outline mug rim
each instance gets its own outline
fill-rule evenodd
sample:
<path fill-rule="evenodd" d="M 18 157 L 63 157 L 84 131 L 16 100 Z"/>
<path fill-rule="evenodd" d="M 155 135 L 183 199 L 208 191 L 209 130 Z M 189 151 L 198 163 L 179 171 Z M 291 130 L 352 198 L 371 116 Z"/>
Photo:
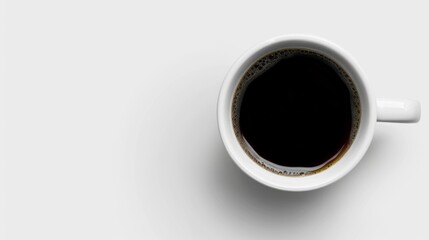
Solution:
<path fill-rule="evenodd" d="M 328 185 L 336 181 L 341 178 L 353 169 L 362 158 L 370 144 L 373 136 L 376 121 L 375 104 L 375 98 L 372 96 L 364 75 L 360 67 L 354 59 L 347 52 L 337 45 L 329 41 L 322 38 L 308 35 L 296 34 L 291 35 L 283 35 L 269 39 L 257 45 L 246 52 L 242 56 L 237 59 L 228 72 L 222 84 L 218 99 L 218 127 L 223 142 L 231 158 L 238 166 L 243 171 L 252 178 L 261 183 L 270 187 L 282 190 L 293 191 L 305 191 L 320 188 Z M 299 48 L 306 45 L 309 49 L 318 51 L 337 62 L 343 68 L 347 71 L 358 90 L 362 113 L 358 133 L 354 141 L 343 157 L 330 167 L 318 173 L 308 176 L 281 176 L 267 170 L 258 165 L 248 156 L 247 156 L 237 140 L 232 126 L 231 113 L 232 96 L 235 91 L 235 87 L 240 80 L 242 75 L 247 69 L 251 65 L 260 57 L 270 52 L 286 48 Z M 341 163 L 344 159 L 348 159 L 347 163 Z"/>

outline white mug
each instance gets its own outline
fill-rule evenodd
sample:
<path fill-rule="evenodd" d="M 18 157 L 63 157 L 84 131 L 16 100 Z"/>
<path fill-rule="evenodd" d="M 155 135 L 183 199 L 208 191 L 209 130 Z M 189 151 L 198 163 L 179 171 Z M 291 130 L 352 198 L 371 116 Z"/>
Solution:
<path fill-rule="evenodd" d="M 249 176 L 263 184 L 273 188 L 289 191 L 306 191 L 320 188 L 332 183 L 341 178 L 351 171 L 363 157 L 369 146 L 373 137 L 376 122 L 396 122 L 405 123 L 418 122 L 420 118 L 420 105 L 419 101 L 400 99 L 374 98 L 365 76 L 356 61 L 346 52 L 336 45 L 326 40 L 316 37 L 304 35 L 285 35 L 265 41 L 246 52 L 235 62 L 225 77 L 218 99 L 218 125 L 221 137 L 229 154 L 236 164 Z M 346 70 L 356 86 L 360 98 L 361 110 L 361 116 L 358 133 L 348 151 L 335 164 L 320 172 L 306 176 L 286 176 L 276 174 L 263 168 L 250 158 L 242 148 L 234 133 L 231 112 L 234 91 L 243 75 L 252 64 L 260 58 L 271 52 L 286 48 L 293 48 L 308 49 L 322 54 L 330 58 Z"/>

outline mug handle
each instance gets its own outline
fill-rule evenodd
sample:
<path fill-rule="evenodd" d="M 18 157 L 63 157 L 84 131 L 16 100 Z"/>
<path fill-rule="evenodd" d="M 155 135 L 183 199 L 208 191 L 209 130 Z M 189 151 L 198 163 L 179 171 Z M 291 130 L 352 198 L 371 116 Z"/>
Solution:
<path fill-rule="evenodd" d="M 409 123 L 415 123 L 420 120 L 421 112 L 421 107 L 420 102 L 414 100 L 394 98 L 376 98 L 377 122 L 386 122 Z"/>

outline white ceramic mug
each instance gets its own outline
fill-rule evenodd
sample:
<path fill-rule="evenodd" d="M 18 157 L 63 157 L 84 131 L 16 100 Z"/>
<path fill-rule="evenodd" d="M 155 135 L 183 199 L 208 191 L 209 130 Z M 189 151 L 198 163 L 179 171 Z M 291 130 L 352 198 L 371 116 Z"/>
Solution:
<path fill-rule="evenodd" d="M 330 184 L 344 176 L 354 168 L 364 155 L 368 148 L 373 137 L 375 122 L 398 122 L 405 123 L 418 122 L 420 118 L 420 102 L 412 100 L 399 99 L 373 98 L 368 82 L 356 61 L 345 51 L 331 42 L 316 37 L 303 35 L 285 35 L 268 40 L 256 46 L 241 56 L 230 69 L 224 80 L 218 99 L 218 125 L 221 136 L 228 153 L 237 165 L 249 176 L 263 184 L 277 189 L 291 191 L 304 191 L 316 189 Z M 358 132 L 352 144 L 346 153 L 335 164 L 320 172 L 312 175 L 299 177 L 279 175 L 266 170 L 253 161 L 244 151 L 234 133 L 231 114 L 232 102 L 235 89 L 242 76 L 253 63 L 268 53 L 285 48 L 292 48 L 309 49 L 322 54 L 332 59 L 348 72 L 358 91 L 361 107 L 361 118 Z"/>

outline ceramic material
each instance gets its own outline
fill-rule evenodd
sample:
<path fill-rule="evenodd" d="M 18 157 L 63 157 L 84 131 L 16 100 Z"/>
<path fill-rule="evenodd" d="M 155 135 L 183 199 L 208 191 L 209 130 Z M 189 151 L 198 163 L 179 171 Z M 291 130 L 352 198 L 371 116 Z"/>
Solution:
<path fill-rule="evenodd" d="M 218 125 L 221 136 L 228 153 L 237 165 L 249 176 L 263 184 L 277 189 L 291 191 L 304 191 L 316 189 L 328 185 L 341 178 L 353 169 L 361 159 L 367 150 L 373 137 L 375 124 L 377 121 L 384 122 L 417 122 L 420 118 L 420 105 L 417 101 L 401 99 L 388 99 L 384 98 L 376 99 L 372 94 L 366 78 L 356 61 L 346 52 L 336 45 L 326 40 L 312 36 L 300 35 L 285 35 L 268 40 L 256 46 L 241 56 L 233 65 L 224 80 L 218 99 Z M 361 103 L 361 117 L 359 129 L 353 144 L 340 160 L 327 169 L 314 175 L 299 177 L 277 175 L 262 168 L 247 156 L 234 135 L 231 116 L 231 108 L 232 98 L 236 85 L 250 65 L 266 54 L 284 48 L 303 48 L 319 52 L 329 57 L 339 64 L 347 71 L 354 82 L 359 94 Z"/>

